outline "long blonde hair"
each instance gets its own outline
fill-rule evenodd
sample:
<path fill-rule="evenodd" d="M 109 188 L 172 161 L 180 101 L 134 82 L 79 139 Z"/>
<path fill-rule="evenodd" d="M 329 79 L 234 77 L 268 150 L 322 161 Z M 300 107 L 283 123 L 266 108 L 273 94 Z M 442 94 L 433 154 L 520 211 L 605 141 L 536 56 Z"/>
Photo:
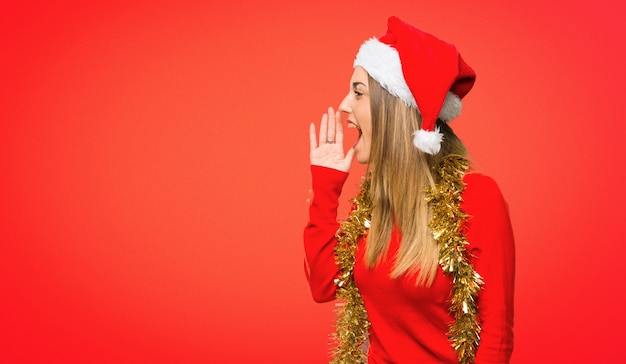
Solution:
<path fill-rule="evenodd" d="M 392 230 L 397 227 L 401 235 L 400 247 L 390 277 L 396 278 L 404 274 L 416 274 L 416 285 L 430 286 L 434 279 L 438 264 L 438 247 L 428 226 L 431 216 L 428 204 L 425 200 L 426 190 L 438 182 L 436 168 L 444 157 L 450 154 L 466 155 L 465 147 L 446 123 L 438 121 L 437 125 L 444 136 L 440 152 L 434 156 L 422 152 L 412 144 L 412 133 L 420 128 L 421 120 L 416 108 L 409 107 L 400 99 L 393 96 L 380 86 L 373 78 L 369 77 L 369 90 L 372 120 L 372 142 L 369 161 L 369 173 L 371 177 L 372 220 L 365 252 L 365 262 L 367 267 L 373 267 L 381 259 L 387 256 Z"/>

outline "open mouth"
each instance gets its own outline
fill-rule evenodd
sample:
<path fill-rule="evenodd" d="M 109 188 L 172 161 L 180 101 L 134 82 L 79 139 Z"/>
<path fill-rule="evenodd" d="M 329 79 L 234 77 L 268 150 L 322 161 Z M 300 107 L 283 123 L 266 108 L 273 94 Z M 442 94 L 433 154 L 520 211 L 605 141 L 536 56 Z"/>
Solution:
<path fill-rule="evenodd" d="M 361 130 L 360 126 L 353 122 L 349 121 L 349 125 L 350 124 L 352 128 L 356 129 L 357 133 L 357 136 L 355 141 L 353 145 L 353 148 L 357 145 L 361 138 L 363 134 L 362 130 Z"/>

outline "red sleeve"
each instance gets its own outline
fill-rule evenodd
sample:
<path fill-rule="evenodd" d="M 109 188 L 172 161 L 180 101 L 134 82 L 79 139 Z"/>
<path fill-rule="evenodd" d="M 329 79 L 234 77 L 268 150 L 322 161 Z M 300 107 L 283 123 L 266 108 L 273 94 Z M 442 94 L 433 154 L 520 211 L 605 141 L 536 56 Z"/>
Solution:
<path fill-rule="evenodd" d="M 305 270 L 313 298 L 317 302 L 326 302 L 335 299 L 335 287 L 334 280 L 339 272 L 334 259 L 334 250 L 336 242 L 335 234 L 339 227 L 337 220 L 338 201 L 343 185 L 348 177 L 347 173 L 325 167 L 311 166 L 313 196 L 309 210 L 309 221 L 304 230 Z"/>
<path fill-rule="evenodd" d="M 462 209 L 470 216 L 466 225 L 467 239 L 469 243 L 469 250 L 472 255 L 471 261 L 475 269 L 483 278 L 484 283 L 478 297 L 478 310 L 482 325 L 481 340 L 476 355 L 476 364 L 493 363 L 509 363 L 513 348 L 513 319 L 515 264 L 515 253 L 513 233 L 507 206 L 499 188 L 494 180 L 484 175 L 473 173 L 465 176 L 466 189 L 463 195 Z"/>

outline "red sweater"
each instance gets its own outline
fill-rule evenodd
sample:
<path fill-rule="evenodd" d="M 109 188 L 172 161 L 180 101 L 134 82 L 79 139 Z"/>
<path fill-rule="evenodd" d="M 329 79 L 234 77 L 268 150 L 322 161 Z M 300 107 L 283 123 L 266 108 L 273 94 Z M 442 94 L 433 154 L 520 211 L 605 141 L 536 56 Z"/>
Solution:
<path fill-rule="evenodd" d="M 451 281 L 439 268 L 433 285 L 427 288 L 415 286 L 415 277 L 390 278 L 389 273 L 399 245 L 399 233 L 393 232 L 387 260 L 370 269 L 364 266 L 364 239 L 359 244 L 354 274 L 356 283 L 362 295 L 371 325 L 370 332 L 369 363 L 459 363 L 447 335 L 449 324 L 453 319 L 449 312 Z M 466 185 L 461 208 L 470 216 L 464 229 L 469 243 L 470 261 L 485 282 L 478 296 L 478 309 L 482 325 L 481 340 L 476 356 L 475 364 L 492 363 L 508 363 L 513 349 L 513 297 L 515 262 L 514 241 L 507 206 L 497 185 L 493 179 L 478 173 L 468 173 L 463 179 Z M 314 300 L 318 302 L 326 302 L 335 299 L 335 286 L 332 280 L 338 275 L 338 268 L 334 261 L 335 233 L 339 226 L 337 219 L 338 198 L 348 173 L 312 165 L 312 183 L 314 196 L 310 208 L 310 220 L 304 232 L 307 277 Z"/>

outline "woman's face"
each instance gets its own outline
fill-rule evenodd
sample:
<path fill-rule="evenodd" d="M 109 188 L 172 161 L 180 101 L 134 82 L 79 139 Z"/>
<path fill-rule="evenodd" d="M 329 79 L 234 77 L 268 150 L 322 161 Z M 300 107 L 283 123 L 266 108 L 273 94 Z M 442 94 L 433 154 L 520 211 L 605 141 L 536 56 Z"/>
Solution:
<path fill-rule="evenodd" d="M 339 106 L 339 110 L 347 115 L 347 124 L 348 128 L 356 128 L 359 132 L 359 138 L 352 148 L 354 148 L 357 161 L 362 164 L 368 163 L 370 155 L 371 139 L 371 113 L 368 83 L 368 73 L 361 67 L 356 67 L 350 81 L 350 90 Z"/>

